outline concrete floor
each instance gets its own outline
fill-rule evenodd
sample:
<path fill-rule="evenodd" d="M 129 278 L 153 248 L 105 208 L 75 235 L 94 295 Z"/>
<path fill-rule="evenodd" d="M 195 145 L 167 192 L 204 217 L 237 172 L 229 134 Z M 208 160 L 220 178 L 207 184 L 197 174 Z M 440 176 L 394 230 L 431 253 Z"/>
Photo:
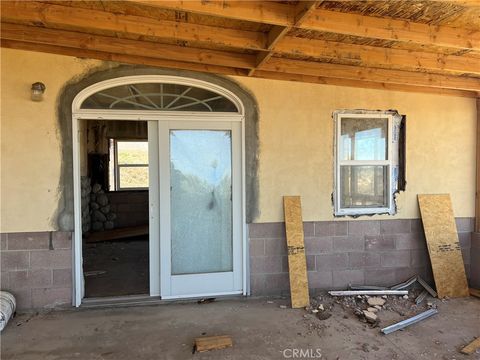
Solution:
<path fill-rule="evenodd" d="M 359 321 L 351 309 L 334 302 L 329 319 L 322 320 L 302 309 L 281 309 L 280 305 L 289 303 L 287 299 L 250 299 L 222 300 L 204 304 L 192 302 L 133 307 L 52 311 L 47 313 L 18 315 L 11 320 L 1 337 L 2 343 L 1 360 L 14 359 L 82 359 L 113 359 L 117 360 L 152 359 L 276 359 L 293 358 L 290 349 L 302 349 L 322 353 L 321 359 L 382 359 L 443 359 L 480 359 L 480 353 L 469 356 L 459 354 L 458 349 L 480 335 L 480 298 L 471 298 L 443 301 L 429 299 L 437 304 L 440 313 L 403 331 L 381 336 L 379 330 Z M 228 334 L 233 336 L 234 346 L 228 349 L 192 354 L 193 338 L 205 335 L 217 335 Z M 382 327 L 402 319 L 397 311 L 383 310 L 379 312 Z M 302 357 L 312 359 L 320 357 Z"/>
<path fill-rule="evenodd" d="M 149 245 L 148 236 L 130 238 L 119 241 L 103 242 L 88 244 L 84 244 L 84 268 L 85 274 L 94 271 L 102 271 L 102 274 L 85 277 L 85 294 L 86 298 L 99 297 L 121 296 L 124 295 L 145 294 L 149 294 Z"/>

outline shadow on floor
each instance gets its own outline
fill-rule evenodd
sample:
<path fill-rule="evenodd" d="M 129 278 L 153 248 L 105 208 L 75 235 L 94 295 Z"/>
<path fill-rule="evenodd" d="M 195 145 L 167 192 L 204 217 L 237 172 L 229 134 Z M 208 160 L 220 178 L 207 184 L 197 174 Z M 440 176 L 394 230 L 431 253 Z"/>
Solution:
<path fill-rule="evenodd" d="M 85 298 L 147 294 L 149 293 L 149 246 L 148 235 L 145 236 L 133 237 L 117 241 L 93 243 L 84 245 L 83 252 L 85 283 Z"/>

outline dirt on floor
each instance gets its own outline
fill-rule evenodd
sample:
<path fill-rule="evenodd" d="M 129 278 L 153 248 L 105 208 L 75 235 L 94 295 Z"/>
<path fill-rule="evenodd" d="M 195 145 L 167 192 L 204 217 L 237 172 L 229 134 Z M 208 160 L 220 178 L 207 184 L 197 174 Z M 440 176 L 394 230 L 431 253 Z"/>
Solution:
<path fill-rule="evenodd" d="M 326 294 L 320 294 L 311 300 L 313 305 L 307 309 L 290 309 L 288 298 L 247 298 L 225 299 L 200 304 L 196 302 L 178 302 L 149 306 L 68 310 L 18 315 L 11 320 L 1 336 L 1 359 L 45 359 L 113 359 L 117 360 L 150 359 L 329 359 L 338 360 L 385 359 L 440 359 L 445 360 L 480 359 L 480 352 L 469 356 L 461 354 L 458 350 L 480 335 L 480 298 L 441 300 L 429 297 L 419 306 L 415 305 L 413 299 L 389 296 L 377 312 L 378 321 L 368 322 L 360 313 L 369 306 L 367 297 L 334 298 Z M 197 336 L 232 335 L 234 347 L 202 353 L 192 353 L 193 343 Z M 386 335 L 380 334 L 380 328 L 394 323 L 427 309 L 436 307 L 439 313 L 403 330 Z"/>

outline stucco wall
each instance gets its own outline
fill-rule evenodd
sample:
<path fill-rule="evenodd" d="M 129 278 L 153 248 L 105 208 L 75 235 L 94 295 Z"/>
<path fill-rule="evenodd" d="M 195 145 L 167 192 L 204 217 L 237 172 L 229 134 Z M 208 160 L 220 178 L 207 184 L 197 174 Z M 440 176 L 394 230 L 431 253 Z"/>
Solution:
<path fill-rule="evenodd" d="M 456 217 L 474 217 L 475 179 L 475 138 L 476 108 L 474 99 L 362 89 L 236 77 L 234 79 L 250 91 L 258 100 L 260 117 L 259 130 L 260 143 L 259 170 L 260 215 L 254 222 L 274 222 L 283 220 L 282 196 L 286 194 L 302 194 L 304 221 L 324 221 L 333 219 L 331 200 L 333 181 L 333 125 L 331 114 L 333 110 L 343 108 L 382 109 L 395 109 L 407 116 L 407 191 L 399 196 L 397 218 L 418 218 L 416 193 L 451 193 Z M 62 86 L 72 78 L 99 64 L 98 62 L 54 55 L 2 49 L 1 112 L 1 232 L 55 230 L 56 210 L 59 187 L 61 148 L 58 135 L 55 103 Z M 35 81 L 41 81 L 48 85 L 45 100 L 39 104 L 29 100 L 29 86 Z"/>

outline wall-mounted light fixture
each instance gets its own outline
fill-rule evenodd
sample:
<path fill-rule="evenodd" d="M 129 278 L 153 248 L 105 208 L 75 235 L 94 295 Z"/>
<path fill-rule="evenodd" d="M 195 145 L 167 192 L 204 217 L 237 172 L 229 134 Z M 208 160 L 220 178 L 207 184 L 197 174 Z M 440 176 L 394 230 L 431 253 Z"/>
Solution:
<path fill-rule="evenodd" d="M 35 82 L 37 83 L 33 83 L 31 87 L 31 100 L 34 101 L 42 101 L 43 99 L 43 95 L 46 89 L 46 86 L 41 82 Z"/>

